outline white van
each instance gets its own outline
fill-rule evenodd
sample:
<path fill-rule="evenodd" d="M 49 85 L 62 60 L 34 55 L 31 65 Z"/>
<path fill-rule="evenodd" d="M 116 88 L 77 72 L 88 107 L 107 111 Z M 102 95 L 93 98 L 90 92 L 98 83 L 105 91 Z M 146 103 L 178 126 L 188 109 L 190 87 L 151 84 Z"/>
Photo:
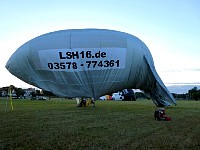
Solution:
<path fill-rule="evenodd" d="M 116 92 L 118 93 L 113 93 L 112 96 L 112 100 L 123 100 L 124 99 L 124 95 L 123 97 L 121 92 Z"/>

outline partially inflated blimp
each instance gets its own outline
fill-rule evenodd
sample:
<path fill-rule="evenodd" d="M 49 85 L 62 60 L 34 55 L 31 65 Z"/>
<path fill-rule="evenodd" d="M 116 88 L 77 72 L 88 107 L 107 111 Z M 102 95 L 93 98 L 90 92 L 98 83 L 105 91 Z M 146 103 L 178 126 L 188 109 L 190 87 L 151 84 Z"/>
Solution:
<path fill-rule="evenodd" d="M 148 48 L 141 40 L 134 36 L 127 33 L 117 31 L 102 29 L 75 29 L 73 30 L 64 30 L 48 33 L 37 37 L 27 42 L 17 49 L 7 62 L 6 67 L 9 72 L 15 76 L 29 84 L 53 93 L 59 96 L 66 97 L 91 97 L 95 99 L 103 95 L 125 89 L 139 89 L 149 96 L 157 106 L 165 106 L 171 103 L 176 104 L 173 97 L 164 84 L 157 73 L 154 64 L 151 54 Z"/>

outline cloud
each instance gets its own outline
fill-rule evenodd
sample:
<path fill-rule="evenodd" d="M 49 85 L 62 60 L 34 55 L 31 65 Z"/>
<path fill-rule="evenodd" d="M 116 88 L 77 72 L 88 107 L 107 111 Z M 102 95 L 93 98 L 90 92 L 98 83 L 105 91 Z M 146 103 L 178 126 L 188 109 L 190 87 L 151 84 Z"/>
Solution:
<path fill-rule="evenodd" d="M 190 71 L 195 71 L 199 72 L 200 70 L 200 68 L 193 68 L 189 69 L 184 69 Z"/>
<path fill-rule="evenodd" d="M 176 69 L 161 71 L 158 72 L 160 76 L 164 83 L 199 83 L 200 81 L 200 69 L 196 68 L 192 69 Z"/>

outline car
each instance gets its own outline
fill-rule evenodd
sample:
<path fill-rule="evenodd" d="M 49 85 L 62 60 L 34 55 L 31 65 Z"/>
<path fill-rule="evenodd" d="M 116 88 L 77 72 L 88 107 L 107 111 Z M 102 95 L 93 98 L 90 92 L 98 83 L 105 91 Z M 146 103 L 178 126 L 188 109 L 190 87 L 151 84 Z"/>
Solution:
<path fill-rule="evenodd" d="M 102 96 L 98 98 L 101 100 L 107 100 L 106 97 L 107 96 Z"/>
<path fill-rule="evenodd" d="M 43 96 L 39 96 L 38 95 L 37 100 L 46 100 L 47 98 Z"/>
<path fill-rule="evenodd" d="M 119 91 L 118 93 L 113 93 L 112 96 L 112 100 L 123 100 L 124 99 L 124 95 L 123 97 L 122 95 Z"/>

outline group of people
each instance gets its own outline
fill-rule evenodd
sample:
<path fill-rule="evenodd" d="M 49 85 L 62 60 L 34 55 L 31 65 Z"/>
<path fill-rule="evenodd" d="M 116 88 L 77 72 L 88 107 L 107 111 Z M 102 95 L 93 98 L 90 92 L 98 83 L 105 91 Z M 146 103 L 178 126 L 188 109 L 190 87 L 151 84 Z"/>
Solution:
<path fill-rule="evenodd" d="M 92 104 L 93 107 L 95 107 L 95 103 L 93 98 L 87 98 L 89 99 L 85 98 L 81 98 L 81 101 L 78 97 L 76 100 L 77 100 L 77 107 L 85 107 L 91 104 Z"/>
<path fill-rule="evenodd" d="M 171 121 L 171 117 L 166 115 L 165 110 L 164 108 L 159 108 L 154 112 L 154 116 L 155 120 L 162 121 Z M 95 107 L 95 103 L 93 98 L 80 98 L 82 99 L 76 98 L 77 102 L 77 107 L 85 107 L 90 105 L 91 103 L 92 107 Z"/>

